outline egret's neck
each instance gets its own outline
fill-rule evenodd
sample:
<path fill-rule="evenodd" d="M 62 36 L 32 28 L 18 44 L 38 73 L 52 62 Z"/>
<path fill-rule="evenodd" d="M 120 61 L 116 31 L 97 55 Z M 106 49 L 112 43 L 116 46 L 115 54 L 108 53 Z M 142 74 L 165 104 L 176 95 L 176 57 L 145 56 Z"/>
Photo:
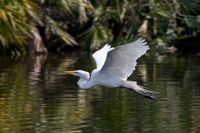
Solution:
<path fill-rule="evenodd" d="M 89 82 L 90 78 L 89 72 L 88 75 L 81 75 L 79 81 L 77 83 L 80 88 L 85 88 L 85 85 Z"/>

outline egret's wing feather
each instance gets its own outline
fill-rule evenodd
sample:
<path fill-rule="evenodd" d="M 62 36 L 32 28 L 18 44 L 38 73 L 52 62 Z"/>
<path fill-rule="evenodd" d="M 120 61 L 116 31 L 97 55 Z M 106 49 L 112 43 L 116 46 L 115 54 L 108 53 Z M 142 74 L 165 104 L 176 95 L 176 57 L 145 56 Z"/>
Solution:
<path fill-rule="evenodd" d="M 108 54 L 105 63 L 100 71 L 102 75 L 103 74 L 106 74 L 106 76 L 113 77 L 117 77 L 121 79 L 125 79 L 125 80 L 132 74 L 135 69 L 136 64 L 137 64 L 136 60 L 141 56 L 146 53 L 146 52 L 149 48 L 149 46 L 147 46 L 145 40 L 140 38 L 140 39 L 128 44 L 122 45 L 108 52 Z"/>
<path fill-rule="evenodd" d="M 100 70 L 104 64 L 107 57 L 107 53 L 111 50 L 113 49 L 110 45 L 106 44 L 104 47 L 97 51 L 92 55 L 96 63 L 96 66 L 98 70 Z"/>

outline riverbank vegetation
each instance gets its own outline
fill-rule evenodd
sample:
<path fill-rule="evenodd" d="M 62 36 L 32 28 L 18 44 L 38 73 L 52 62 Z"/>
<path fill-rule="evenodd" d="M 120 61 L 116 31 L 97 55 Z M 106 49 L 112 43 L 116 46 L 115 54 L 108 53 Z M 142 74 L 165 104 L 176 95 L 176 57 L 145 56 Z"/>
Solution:
<path fill-rule="evenodd" d="M 190 0 L 190 3 L 186 0 L 112 0 L 114 1 L 106 0 L 97 1 L 93 0 L 14 0 L 0 0 L 0 54 L 7 54 L 46 53 L 50 51 L 58 51 L 70 46 L 90 50 L 94 50 L 107 43 L 118 45 L 127 42 L 132 41 L 140 35 L 148 40 L 154 39 L 156 44 L 161 43 L 163 44 L 172 39 L 194 37 L 198 35 L 200 31 L 200 0 Z"/>

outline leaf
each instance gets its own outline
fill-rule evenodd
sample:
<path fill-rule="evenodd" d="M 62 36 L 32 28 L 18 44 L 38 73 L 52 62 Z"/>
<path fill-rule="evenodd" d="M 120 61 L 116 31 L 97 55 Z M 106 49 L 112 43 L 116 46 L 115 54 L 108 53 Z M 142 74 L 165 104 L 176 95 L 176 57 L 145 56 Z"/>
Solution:
<path fill-rule="evenodd" d="M 4 10 L 0 9 L 0 20 L 1 20 L 7 25 L 9 25 L 9 21 L 7 17 L 6 12 Z"/>
<path fill-rule="evenodd" d="M 50 27 L 49 27 L 52 32 L 62 38 L 63 42 L 64 40 L 66 44 L 73 46 L 73 45 L 77 45 L 77 43 L 73 37 L 68 33 L 61 29 L 57 23 L 52 19 L 48 16 L 46 16 L 47 20 L 48 20 L 49 24 Z"/>
<path fill-rule="evenodd" d="M 88 48 L 91 49 L 95 49 L 99 48 L 102 44 L 110 42 L 113 38 L 113 37 L 112 33 L 110 29 L 103 26 L 99 26 L 98 25 L 94 26 L 90 28 L 85 32 L 84 31 L 83 37 L 84 35 L 85 44 L 87 44 L 87 50 Z"/>

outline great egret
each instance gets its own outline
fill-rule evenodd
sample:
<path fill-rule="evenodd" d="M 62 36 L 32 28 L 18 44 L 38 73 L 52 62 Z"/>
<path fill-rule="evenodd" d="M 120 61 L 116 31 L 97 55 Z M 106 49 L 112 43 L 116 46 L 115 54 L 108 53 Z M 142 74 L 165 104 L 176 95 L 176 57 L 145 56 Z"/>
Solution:
<path fill-rule="evenodd" d="M 84 89 L 90 88 L 96 85 L 100 85 L 110 87 L 119 87 L 128 89 L 144 96 L 155 101 L 159 100 L 154 96 L 152 91 L 147 90 L 142 86 L 138 85 L 135 81 L 128 81 L 127 78 L 132 74 L 135 69 L 135 67 L 137 64 L 136 60 L 144 54 L 146 53 L 146 51 L 150 48 L 146 44 L 145 40 L 140 38 L 134 42 L 119 46 L 115 48 L 114 48 L 107 44 L 104 47 L 97 51 L 92 55 L 96 63 L 97 68 L 92 71 L 91 76 L 91 78 L 88 72 L 81 70 L 70 71 L 66 71 L 67 74 L 69 74 L 80 77 L 79 81 L 77 83 L 80 88 L 86 88 Z"/>

